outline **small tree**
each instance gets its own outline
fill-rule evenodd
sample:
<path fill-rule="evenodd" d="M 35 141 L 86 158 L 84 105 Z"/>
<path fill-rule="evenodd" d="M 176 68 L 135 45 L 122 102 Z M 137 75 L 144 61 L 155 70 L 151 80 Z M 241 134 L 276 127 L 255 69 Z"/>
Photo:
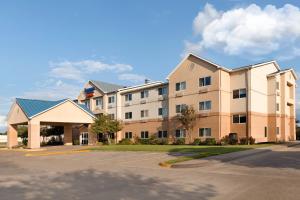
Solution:
<path fill-rule="evenodd" d="M 94 121 L 91 128 L 93 132 L 93 133 L 98 134 L 102 133 L 105 141 L 107 141 L 108 144 L 110 144 L 109 133 L 116 133 L 121 130 L 123 129 L 121 121 L 115 119 L 111 119 L 108 115 L 104 114 L 102 115 L 101 115 L 96 119 Z"/>
<path fill-rule="evenodd" d="M 27 145 L 28 139 L 28 130 L 27 126 L 18 126 L 18 138 L 19 136 L 22 140 L 22 143 L 25 145 Z"/>
<path fill-rule="evenodd" d="M 195 124 L 196 120 L 196 113 L 193 107 L 191 106 L 185 106 L 182 110 L 178 117 L 178 120 L 181 124 L 184 129 L 185 129 L 186 133 L 189 143 L 193 142 L 192 141 L 192 135 L 191 131 L 193 128 Z"/>

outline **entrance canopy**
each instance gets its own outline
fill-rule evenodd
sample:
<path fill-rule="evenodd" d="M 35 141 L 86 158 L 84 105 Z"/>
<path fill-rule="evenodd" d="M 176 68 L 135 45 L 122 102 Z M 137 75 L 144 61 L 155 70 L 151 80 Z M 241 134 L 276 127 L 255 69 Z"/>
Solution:
<path fill-rule="evenodd" d="M 28 125 L 28 148 L 40 148 L 40 125 L 55 125 L 64 126 L 65 143 L 72 143 L 72 125 L 85 124 L 89 124 L 93 123 L 95 117 L 91 111 L 84 105 L 78 104 L 71 100 L 67 99 L 56 101 L 47 101 L 41 100 L 23 99 L 17 98 L 12 106 L 10 111 L 8 115 L 8 147 L 12 147 L 17 145 L 17 125 Z"/>

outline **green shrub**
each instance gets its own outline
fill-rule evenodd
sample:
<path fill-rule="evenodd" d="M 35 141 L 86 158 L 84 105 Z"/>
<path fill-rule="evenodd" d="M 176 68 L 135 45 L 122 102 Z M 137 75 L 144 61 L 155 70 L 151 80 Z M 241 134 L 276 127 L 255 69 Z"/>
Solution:
<path fill-rule="evenodd" d="M 120 140 L 118 144 L 121 145 L 131 145 L 135 143 L 130 139 L 126 138 L 125 138 L 121 140 L 121 142 Z"/>
<path fill-rule="evenodd" d="M 229 143 L 229 136 L 227 135 L 222 138 L 221 139 L 221 145 L 228 145 Z"/>
<path fill-rule="evenodd" d="M 175 139 L 175 140 L 173 144 L 176 145 L 184 145 L 185 143 L 185 138 L 179 138 Z"/>
<path fill-rule="evenodd" d="M 160 145 L 165 145 L 169 144 L 169 142 L 167 138 L 161 138 L 157 139 L 157 144 Z"/>
<path fill-rule="evenodd" d="M 74 139 L 73 141 L 73 145 L 80 145 L 80 143 L 79 139 Z"/>
<path fill-rule="evenodd" d="M 195 140 L 194 138 L 193 145 L 201 145 L 202 143 L 200 138 L 196 138 Z"/>
<path fill-rule="evenodd" d="M 159 144 L 159 140 L 156 135 L 151 135 L 149 139 L 149 144 L 154 145 L 158 145 Z"/>
<path fill-rule="evenodd" d="M 46 146 L 48 144 L 44 141 L 42 141 L 41 144 L 41 146 Z"/>
<path fill-rule="evenodd" d="M 247 138 L 245 137 L 241 138 L 240 137 L 240 141 L 239 144 L 241 145 L 245 145 L 249 142 L 247 142 Z"/>
<path fill-rule="evenodd" d="M 251 136 L 250 135 L 249 142 L 251 145 L 255 144 L 255 138 L 254 138 Z"/>
<path fill-rule="evenodd" d="M 205 143 L 207 145 L 216 145 L 216 141 L 215 138 L 206 138 Z"/>
<path fill-rule="evenodd" d="M 248 144 L 248 141 L 246 137 L 242 137 L 244 138 L 240 138 L 240 143 L 241 145 L 245 145 Z M 255 140 L 251 135 L 249 138 L 249 144 L 251 145 L 255 144 Z"/>
<path fill-rule="evenodd" d="M 147 145 L 150 144 L 150 139 L 139 139 L 139 144 Z"/>

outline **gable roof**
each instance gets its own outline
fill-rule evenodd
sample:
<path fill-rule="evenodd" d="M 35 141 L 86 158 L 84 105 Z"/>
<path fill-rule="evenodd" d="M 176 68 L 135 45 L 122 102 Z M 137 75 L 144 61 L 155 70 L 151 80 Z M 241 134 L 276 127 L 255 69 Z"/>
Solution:
<path fill-rule="evenodd" d="M 269 76 L 267 77 L 275 76 L 276 75 L 285 73 L 290 71 L 293 75 L 296 81 L 297 79 L 298 81 L 298 77 L 294 70 L 291 68 L 288 69 L 280 70 L 277 72 L 272 73 L 266 76 Z"/>
<path fill-rule="evenodd" d="M 169 80 L 169 77 L 182 65 L 184 61 L 188 59 L 188 58 L 192 56 L 207 63 L 211 64 L 211 65 L 216 67 L 217 69 L 221 69 L 225 71 L 230 72 L 230 70 L 224 67 L 210 61 L 200 57 L 194 54 L 190 53 L 186 56 L 186 57 L 182 59 L 180 63 L 177 65 L 167 77 L 166 79 Z"/>
<path fill-rule="evenodd" d="M 210 61 L 200 57 L 194 54 L 190 53 L 173 69 L 173 70 L 167 77 L 166 79 L 169 80 L 169 78 L 182 64 L 182 63 L 190 57 L 192 56 L 200 60 L 210 64 L 218 69 L 220 69 L 230 73 L 231 72 L 235 72 L 247 69 L 250 69 L 272 63 L 274 64 L 278 71 L 280 71 L 280 68 L 277 62 L 274 60 L 263 62 L 258 63 L 245 66 L 239 67 L 233 69 L 229 69 L 225 67 L 219 65 Z"/>
<path fill-rule="evenodd" d="M 117 91 L 117 90 L 126 87 L 124 86 L 123 86 L 115 84 L 99 81 L 91 80 L 90 82 L 99 89 L 105 93 L 108 93 Z"/>
<path fill-rule="evenodd" d="M 81 105 L 74 102 L 68 99 L 64 99 L 56 101 L 39 100 L 29 99 L 16 98 L 16 102 L 20 107 L 29 120 L 30 119 L 36 116 L 53 108 L 67 101 L 71 102 L 82 110 L 84 111 L 93 117 L 94 117 L 93 113 L 84 105 Z"/>

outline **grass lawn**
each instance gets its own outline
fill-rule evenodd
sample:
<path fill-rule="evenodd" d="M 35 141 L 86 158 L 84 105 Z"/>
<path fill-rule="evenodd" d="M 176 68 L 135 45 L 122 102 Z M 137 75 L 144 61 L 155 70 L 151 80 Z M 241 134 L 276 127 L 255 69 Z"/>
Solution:
<path fill-rule="evenodd" d="M 203 146 L 181 145 L 109 145 L 99 146 L 88 148 L 89 150 L 100 151 L 133 151 L 156 152 L 160 152 L 177 153 L 182 154 L 174 159 L 166 161 L 159 164 L 164 165 L 169 165 L 194 159 L 205 158 L 203 157 L 214 156 L 234 152 L 247 150 L 251 149 L 265 147 L 273 144 L 256 144 L 254 145 L 241 145 L 219 146 Z"/>

